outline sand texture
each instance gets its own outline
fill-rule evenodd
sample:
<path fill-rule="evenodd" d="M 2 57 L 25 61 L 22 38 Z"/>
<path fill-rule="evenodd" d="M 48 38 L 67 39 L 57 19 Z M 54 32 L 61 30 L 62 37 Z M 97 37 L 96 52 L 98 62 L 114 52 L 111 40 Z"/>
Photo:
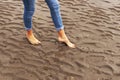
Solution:
<path fill-rule="evenodd" d="M 32 45 L 26 40 L 25 33 L 23 21 L 23 5 L 22 0 L 0 0 L 0 80 L 120 80 L 120 0 L 60 0 L 61 10 L 62 17 L 65 28 L 66 33 L 70 40 L 77 45 L 77 49 L 72 49 L 68 48 L 65 44 L 59 43 L 57 39 L 57 33 L 53 24 L 48 7 L 44 0 L 36 0 L 36 11 L 33 18 L 33 30 L 36 37 L 42 42 L 41 45 Z"/>

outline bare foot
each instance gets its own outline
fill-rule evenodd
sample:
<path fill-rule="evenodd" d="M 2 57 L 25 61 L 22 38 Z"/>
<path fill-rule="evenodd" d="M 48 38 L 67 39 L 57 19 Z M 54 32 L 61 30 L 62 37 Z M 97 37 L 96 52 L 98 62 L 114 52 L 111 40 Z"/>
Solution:
<path fill-rule="evenodd" d="M 58 41 L 63 42 L 66 44 L 68 45 L 66 46 L 69 46 L 71 48 L 75 48 L 75 44 L 71 43 L 65 34 L 64 30 L 60 30 L 58 33 Z"/>
<path fill-rule="evenodd" d="M 68 45 L 66 46 L 69 46 L 71 48 L 75 48 L 75 44 L 71 43 L 68 39 L 64 38 L 58 37 L 58 41 L 63 42 L 66 44 Z"/>
<path fill-rule="evenodd" d="M 35 37 L 32 32 L 32 30 L 28 30 L 30 31 L 27 31 L 26 36 L 28 40 L 31 44 L 40 44 L 41 42 L 37 39 Z"/>

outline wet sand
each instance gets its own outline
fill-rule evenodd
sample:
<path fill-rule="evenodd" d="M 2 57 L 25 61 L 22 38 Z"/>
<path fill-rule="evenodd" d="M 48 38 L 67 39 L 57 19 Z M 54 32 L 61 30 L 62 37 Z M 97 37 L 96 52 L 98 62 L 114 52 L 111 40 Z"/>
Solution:
<path fill-rule="evenodd" d="M 57 36 L 56 31 L 52 22 L 50 15 L 49 10 L 44 0 L 36 0 L 36 10 L 35 14 L 33 18 L 33 29 L 36 36 L 43 44 L 34 46 L 30 44 L 25 37 L 25 33 L 24 26 L 22 18 L 23 14 L 23 6 L 21 0 L 0 0 L 0 80 L 120 80 L 120 0 L 60 0 L 61 8 L 61 12 L 66 33 L 70 40 L 77 45 L 77 49 L 69 49 L 66 45 L 62 44 L 57 41 Z"/>

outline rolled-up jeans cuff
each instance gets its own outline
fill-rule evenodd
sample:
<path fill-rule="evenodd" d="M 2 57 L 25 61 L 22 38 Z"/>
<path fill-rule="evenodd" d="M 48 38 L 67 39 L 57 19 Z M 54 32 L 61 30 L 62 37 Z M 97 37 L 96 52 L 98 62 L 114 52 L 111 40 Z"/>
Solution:
<path fill-rule="evenodd" d="M 59 30 L 64 29 L 64 26 L 63 26 L 59 28 L 56 28 L 57 31 L 61 31 Z"/>
<path fill-rule="evenodd" d="M 29 31 L 27 30 L 32 30 L 32 28 L 25 28 L 25 30 L 26 30 Z"/>

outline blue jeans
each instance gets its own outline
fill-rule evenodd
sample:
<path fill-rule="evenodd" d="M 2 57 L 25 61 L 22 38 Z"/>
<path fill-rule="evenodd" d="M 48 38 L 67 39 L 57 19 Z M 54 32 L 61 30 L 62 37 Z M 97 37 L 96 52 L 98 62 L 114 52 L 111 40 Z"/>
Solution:
<path fill-rule="evenodd" d="M 50 11 L 52 18 L 53 21 L 57 31 L 59 31 L 59 30 L 64 28 L 62 21 L 61 15 L 60 12 L 60 8 L 58 0 L 45 0 L 45 1 L 47 4 L 50 10 Z M 22 0 L 24 5 L 24 17 L 23 15 L 24 19 L 24 23 L 26 30 L 30 30 L 32 27 L 32 19 L 35 9 L 35 0 Z"/>

